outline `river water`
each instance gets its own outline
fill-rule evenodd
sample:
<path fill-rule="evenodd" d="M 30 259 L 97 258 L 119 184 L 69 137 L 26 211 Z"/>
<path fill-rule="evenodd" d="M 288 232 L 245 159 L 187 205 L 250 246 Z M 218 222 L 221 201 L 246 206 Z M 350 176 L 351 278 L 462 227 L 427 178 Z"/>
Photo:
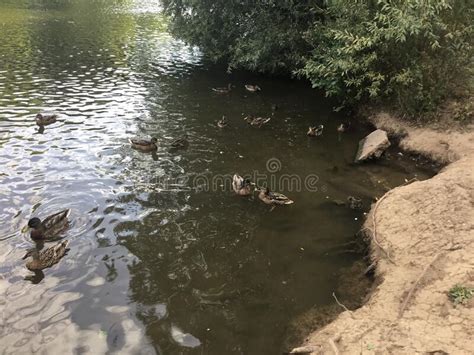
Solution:
<path fill-rule="evenodd" d="M 360 166 L 351 164 L 359 141 L 369 130 L 358 126 L 340 136 L 335 129 L 345 118 L 331 111 L 332 104 L 312 90 L 307 83 L 239 72 L 227 73 L 226 68 L 208 63 L 198 51 L 171 37 L 166 31 L 166 22 L 156 1 L 56 1 L 1 0 L 0 9 L 0 304 L 2 310 L 0 343 L 4 353 L 60 353 L 269 354 L 279 353 L 289 322 L 311 308 L 334 303 L 332 292 L 340 287 L 340 276 L 364 255 L 351 245 L 373 198 L 413 177 L 426 178 L 431 172 L 394 150 L 379 163 Z M 43 217 L 64 208 L 71 208 L 71 225 L 65 236 L 70 242 L 70 252 L 58 265 L 34 275 L 25 268 L 22 256 L 34 244 L 22 230 L 31 215 Z M 255 197 L 243 198 L 233 195 L 229 178 L 234 172 L 254 176 L 260 183 L 280 190 L 295 200 L 295 204 L 272 210 Z M 156 154 L 145 154 L 132 150 L 127 141 L 131 136 L 157 136 L 159 144 Z M 34 123 L 36 112 L 53 110 L 60 114 L 59 120 L 40 133 Z M 260 129 L 246 125 L 243 114 L 273 115 L 269 125 Z M 350 194 L 362 198 L 364 210 L 357 211 L 335 204 L 333 200 L 345 200 Z M 309 140 L 305 133 L 308 125 L 325 124 L 324 136 Z M 181 150 L 170 149 L 169 142 L 187 133 L 189 148 Z M 231 94 L 217 95 L 211 87 L 233 85 Z M 243 85 L 257 83 L 263 90 L 256 94 L 246 92 Z M 218 129 L 215 122 L 225 114 L 230 124 L 224 129 Z"/>

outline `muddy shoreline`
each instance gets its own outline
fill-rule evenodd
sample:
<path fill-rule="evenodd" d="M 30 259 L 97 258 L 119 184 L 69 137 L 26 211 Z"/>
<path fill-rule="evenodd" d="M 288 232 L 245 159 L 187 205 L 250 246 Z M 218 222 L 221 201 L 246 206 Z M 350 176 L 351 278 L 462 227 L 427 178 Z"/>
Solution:
<path fill-rule="evenodd" d="M 293 353 L 339 354 L 368 353 L 473 353 L 474 346 L 470 340 L 474 337 L 474 302 L 470 301 L 467 305 L 454 306 L 448 297 L 448 290 L 456 284 L 474 285 L 474 265 L 472 261 L 474 246 L 474 132 L 473 126 L 456 127 L 451 123 L 422 128 L 411 126 L 385 113 L 379 113 L 370 117 L 369 121 L 376 127 L 386 130 L 399 144 L 403 150 L 426 157 L 445 167 L 436 175 L 426 181 L 414 181 L 390 190 L 372 206 L 363 228 L 370 244 L 370 256 L 374 266 L 375 281 L 365 304 L 355 311 L 343 311 L 335 320 L 309 335 L 300 347 L 293 349 Z"/>

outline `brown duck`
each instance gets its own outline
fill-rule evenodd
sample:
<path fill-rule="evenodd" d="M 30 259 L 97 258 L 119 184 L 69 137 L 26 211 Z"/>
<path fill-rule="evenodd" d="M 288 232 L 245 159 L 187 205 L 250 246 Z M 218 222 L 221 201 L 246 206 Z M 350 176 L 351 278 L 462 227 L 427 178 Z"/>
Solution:
<path fill-rule="evenodd" d="M 49 240 L 57 238 L 69 225 L 68 216 L 70 212 L 70 209 L 67 209 L 46 217 L 43 221 L 36 217 L 31 218 L 28 222 L 28 226 L 30 230 L 30 235 L 33 240 Z"/>
<path fill-rule="evenodd" d="M 66 254 L 69 249 L 67 248 L 68 244 L 68 239 L 60 242 L 55 245 L 44 250 L 40 251 L 35 248 L 28 251 L 22 259 L 32 258 L 26 262 L 26 266 L 29 270 L 34 271 L 42 270 L 46 268 L 50 267 L 59 262 L 62 257 Z"/>
<path fill-rule="evenodd" d="M 265 204 L 274 205 L 285 205 L 292 204 L 295 202 L 286 196 L 280 193 L 269 191 L 271 190 L 267 187 L 268 188 L 262 188 L 258 196 L 260 200 L 264 202 Z"/>
<path fill-rule="evenodd" d="M 157 150 L 157 138 L 154 137 L 150 139 L 129 139 L 129 141 L 132 147 L 133 148 L 140 151 L 144 152 L 148 152 Z"/>
<path fill-rule="evenodd" d="M 212 88 L 213 91 L 219 94 L 225 94 L 229 93 L 232 89 L 232 85 L 230 83 L 226 86 L 228 87 L 220 87 Z"/>
<path fill-rule="evenodd" d="M 53 113 L 38 113 L 35 118 L 35 121 L 38 126 L 43 127 L 50 124 L 55 123 L 57 119 L 57 114 Z"/>

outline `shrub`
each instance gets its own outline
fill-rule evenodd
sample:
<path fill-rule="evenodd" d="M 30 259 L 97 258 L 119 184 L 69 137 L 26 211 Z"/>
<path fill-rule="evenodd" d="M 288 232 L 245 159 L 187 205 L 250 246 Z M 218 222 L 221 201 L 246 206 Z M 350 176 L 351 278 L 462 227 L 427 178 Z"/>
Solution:
<path fill-rule="evenodd" d="M 454 285 L 449 291 L 449 296 L 451 300 L 455 305 L 458 304 L 466 304 L 468 300 L 472 298 L 474 295 L 474 288 L 467 287 L 459 285 Z"/>
<path fill-rule="evenodd" d="M 411 115 L 432 110 L 457 87 L 465 85 L 472 56 L 471 36 L 472 32 L 472 6 L 468 1 L 428 0 L 409 0 L 393 1 L 383 0 L 375 2 L 342 0 L 332 2 L 327 9 L 324 22 L 317 22 L 305 36 L 314 48 L 306 60 L 306 65 L 297 73 L 310 79 L 314 87 L 322 88 L 330 96 L 337 96 L 343 98 L 345 103 L 353 104 L 362 101 L 380 102 L 382 100 L 395 104 L 400 111 Z"/>

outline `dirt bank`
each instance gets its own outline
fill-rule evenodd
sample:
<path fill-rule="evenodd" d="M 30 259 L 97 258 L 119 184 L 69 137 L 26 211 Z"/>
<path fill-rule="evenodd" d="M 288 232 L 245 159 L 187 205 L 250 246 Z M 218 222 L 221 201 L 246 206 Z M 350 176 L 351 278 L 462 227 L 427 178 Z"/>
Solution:
<path fill-rule="evenodd" d="M 408 127 L 388 115 L 382 114 L 373 117 L 372 121 L 376 126 L 400 137 L 400 145 L 405 149 L 422 154 L 448 165 L 432 179 L 414 182 L 391 190 L 373 206 L 364 226 L 372 237 L 374 229 L 376 238 L 371 237 L 372 259 L 375 263 L 376 285 L 369 300 L 364 306 L 353 312 L 345 311 L 333 322 L 310 335 L 302 346 L 306 352 L 329 354 L 384 354 L 388 353 L 401 354 L 474 354 L 474 299 L 470 300 L 467 304 L 454 306 L 448 296 L 448 291 L 456 284 L 474 286 L 474 159 L 474 130 L 472 126 L 457 129 Z"/>

